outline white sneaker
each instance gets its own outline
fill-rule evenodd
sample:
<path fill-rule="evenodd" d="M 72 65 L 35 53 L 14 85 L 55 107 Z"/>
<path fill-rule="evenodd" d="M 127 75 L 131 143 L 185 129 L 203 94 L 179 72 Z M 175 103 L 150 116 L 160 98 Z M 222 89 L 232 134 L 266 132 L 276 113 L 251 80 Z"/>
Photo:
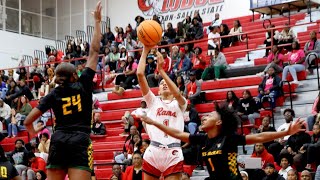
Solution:
<path fill-rule="evenodd" d="M 297 81 L 293 81 L 290 83 L 295 84 L 299 86 L 302 86 L 301 82 Z"/>

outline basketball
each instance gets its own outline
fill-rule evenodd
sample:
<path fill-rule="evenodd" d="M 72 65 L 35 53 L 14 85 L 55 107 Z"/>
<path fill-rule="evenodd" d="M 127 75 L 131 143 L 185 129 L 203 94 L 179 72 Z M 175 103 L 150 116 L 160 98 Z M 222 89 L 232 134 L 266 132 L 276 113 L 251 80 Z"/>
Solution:
<path fill-rule="evenodd" d="M 155 46 L 161 40 L 162 34 L 162 29 L 159 23 L 153 20 L 145 20 L 138 26 L 137 31 L 138 38 L 144 45 L 149 46 Z"/>

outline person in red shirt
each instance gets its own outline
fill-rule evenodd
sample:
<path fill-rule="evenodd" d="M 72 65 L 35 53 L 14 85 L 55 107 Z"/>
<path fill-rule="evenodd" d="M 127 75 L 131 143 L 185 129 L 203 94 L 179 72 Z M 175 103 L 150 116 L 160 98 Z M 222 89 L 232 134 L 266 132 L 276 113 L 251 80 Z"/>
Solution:
<path fill-rule="evenodd" d="M 40 170 L 44 172 L 46 172 L 46 164 L 45 160 L 40 157 L 36 157 L 34 153 L 33 152 L 29 152 L 27 158 L 28 156 L 29 163 L 31 164 L 29 168 L 28 166 L 28 169 L 22 172 L 22 178 L 23 180 L 25 179 L 32 180 L 36 178 L 36 172 L 38 172 Z"/>
<path fill-rule="evenodd" d="M 123 180 L 123 173 L 121 172 L 121 168 L 119 164 L 114 164 L 112 168 L 112 173 L 113 173 L 110 177 L 109 179 L 112 180 Z"/>
<path fill-rule="evenodd" d="M 147 80 L 150 88 L 151 87 L 157 87 L 162 78 L 161 77 L 159 74 L 158 70 L 157 68 L 153 74 L 151 74 L 147 75 Z M 164 59 L 164 61 L 163 68 L 166 73 L 167 71 L 167 74 L 171 71 L 172 67 L 172 61 L 171 59 L 167 54 L 166 50 L 163 47 L 160 51 Z"/>
<path fill-rule="evenodd" d="M 256 143 L 254 147 L 254 151 L 251 156 L 252 157 L 261 157 L 262 169 L 265 169 L 267 163 L 272 163 L 272 164 L 274 163 L 274 159 L 272 155 L 269 153 L 268 153 L 263 144 L 264 143 Z"/>
<path fill-rule="evenodd" d="M 196 105 L 194 104 L 200 103 L 201 84 L 197 79 L 196 81 L 196 75 L 195 71 L 192 71 L 189 73 L 190 83 L 188 83 L 185 89 L 185 90 L 184 94 L 186 98 L 190 100 L 191 104 Z"/>
<path fill-rule="evenodd" d="M 198 80 L 201 79 L 201 76 L 203 72 L 206 67 L 205 57 L 202 54 L 202 48 L 198 47 L 196 47 L 194 48 L 195 56 L 194 55 L 192 59 L 192 63 L 193 65 L 192 70 L 195 71 L 196 75 L 196 79 Z"/>
<path fill-rule="evenodd" d="M 143 176 L 144 178 L 142 171 L 142 162 L 143 162 L 141 153 L 139 152 L 135 152 L 133 155 L 132 162 L 132 166 L 127 167 L 125 173 L 123 175 L 123 179 L 126 180 L 140 180 L 144 179 Z"/>

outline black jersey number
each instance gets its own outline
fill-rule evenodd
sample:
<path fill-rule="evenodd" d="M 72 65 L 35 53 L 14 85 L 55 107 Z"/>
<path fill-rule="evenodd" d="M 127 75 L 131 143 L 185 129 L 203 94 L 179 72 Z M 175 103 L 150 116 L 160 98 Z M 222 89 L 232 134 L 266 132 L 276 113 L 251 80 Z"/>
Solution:
<path fill-rule="evenodd" d="M 8 178 L 7 175 L 7 167 L 3 166 L 0 166 L 0 169 L 1 173 L 0 171 L 1 175 L 0 177 L 3 178 Z"/>
<path fill-rule="evenodd" d="M 69 107 L 72 106 L 77 106 L 78 108 L 78 112 L 81 112 L 82 111 L 81 100 L 80 94 L 77 95 L 69 97 L 62 98 L 63 103 L 62 107 L 63 111 L 63 115 L 68 115 L 73 113 L 72 110 L 68 110 Z"/>

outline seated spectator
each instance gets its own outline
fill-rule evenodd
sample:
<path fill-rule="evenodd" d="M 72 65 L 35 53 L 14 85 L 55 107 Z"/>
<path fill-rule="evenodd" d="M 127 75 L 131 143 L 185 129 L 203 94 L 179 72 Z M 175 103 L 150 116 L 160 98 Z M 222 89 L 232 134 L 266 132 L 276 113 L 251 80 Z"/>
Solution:
<path fill-rule="evenodd" d="M 290 45 L 289 44 L 292 44 L 295 40 L 296 38 L 295 34 L 291 28 L 290 27 L 288 23 L 286 23 L 285 26 L 279 35 L 279 43 L 277 44 L 288 44 L 288 45 L 284 46 L 283 48 L 284 48 L 289 51 L 291 51 L 293 47 Z"/>
<path fill-rule="evenodd" d="M 194 17 L 193 18 L 198 20 L 199 22 L 203 23 L 203 21 L 200 15 L 200 12 L 199 11 L 195 11 L 194 13 Z"/>
<path fill-rule="evenodd" d="M 310 68 L 311 66 L 309 65 L 315 64 L 314 60 L 318 59 L 320 56 L 320 40 L 317 39 L 317 35 L 316 31 L 311 31 L 310 34 L 310 40 L 306 43 L 304 48 L 304 52 L 306 56 L 305 60 L 306 62 L 307 69 L 311 72 Z"/>
<path fill-rule="evenodd" d="M 196 104 L 201 103 L 200 99 L 201 87 L 201 82 L 197 80 L 196 79 L 196 73 L 193 71 L 192 70 L 189 74 L 190 81 L 186 86 L 184 94 L 185 97 L 191 101 L 191 104 L 195 105 Z"/>
<path fill-rule="evenodd" d="M 225 36 L 229 35 L 230 31 L 228 26 L 225 24 L 221 24 L 220 27 L 220 36 Z M 229 47 L 230 43 L 230 37 L 223 37 L 222 39 L 221 37 L 221 42 L 220 46 L 221 50 L 223 48 Z"/>
<path fill-rule="evenodd" d="M 279 31 L 278 31 L 274 29 L 271 28 L 275 28 L 275 25 L 270 25 L 269 24 L 268 29 L 266 33 L 266 41 L 265 39 L 264 43 L 266 46 L 267 47 L 271 46 L 273 43 L 273 45 L 277 45 L 278 43 L 279 35 Z M 268 56 L 270 48 L 266 48 L 265 57 L 269 57 Z"/>
<path fill-rule="evenodd" d="M 29 113 L 31 112 L 32 108 L 31 104 L 30 106 L 29 100 L 24 96 L 21 96 L 20 99 L 20 103 L 21 101 L 20 107 L 18 107 L 17 113 L 16 118 L 18 118 L 17 116 L 21 116 L 19 117 L 24 120 Z"/>
<path fill-rule="evenodd" d="M 209 27 L 208 26 L 206 31 L 208 35 L 211 31 L 210 28 L 210 27 L 215 28 L 216 27 L 220 27 L 220 26 L 222 23 L 222 19 L 220 17 L 219 13 L 215 13 L 215 15 L 211 25 Z"/>
<path fill-rule="evenodd" d="M 121 43 L 119 46 L 120 53 L 119 51 L 120 55 L 120 60 L 123 59 L 127 59 L 127 53 L 126 46 L 122 45 Z"/>
<path fill-rule="evenodd" d="M 123 175 L 124 179 L 143 180 L 142 164 L 143 161 L 141 153 L 137 152 L 136 151 L 133 155 L 132 160 L 132 166 L 128 166 L 126 169 L 125 173 Z"/>
<path fill-rule="evenodd" d="M 103 123 L 101 123 L 100 118 L 101 114 L 100 116 L 100 113 L 94 113 L 92 128 L 92 133 L 95 135 L 105 135 L 106 133 L 106 129 Z"/>
<path fill-rule="evenodd" d="M 235 43 L 241 41 L 242 41 L 241 36 L 242 35 L 238 35 L 242 33 L 242 27 L 239 20 L 235 20 L 233 24 L 233 29 L 232 27 L 229 33 L 229 35 L 235 35 L 231 37 L 230 36 L 230 40 L 229 44 L 231 44 L 228 46 L 232 46 Z"/>
<path fill-rule="evenodd" d="M 104 46 L 108 43 L 106 42 L 113 41 L 115 40 L 115 37 L 110 28 L 111 27 L 107 27 L 106 30 L 106 31 L 103 35 L 103 44 Z"/>
<path fill-rule="evenodd" d="M 311 137 L 311 143 L 307 143 L 303 145 L 300 150 L 304 154 L 304 158 L 305 156 L 307 161 L 306 169 L 310 169 L 312 168 L 311 164 L 315 162 L 317 166 L 318 165 L 320 164 L 320 156 L 318 152 L 320 151 L 320 124 L 314 124 L 313 127 L 313 134 Z"/>
<path fill-rule="evenodd" d="M 37 170 L 36 176 L 36 180 L 46 180 L 47 178 L 47 176 L 45 172 L 41 170 L 39 170 L 38 172 Z"/>
<path fill-rule="evenodd" d="M 274 127 L 272 126 L 270 126 L 270 117 L 268 116 L 264 116 L 266 117 L 263 117 L 262 121 L 262 125 L 260 125 L 256 132 L 258 133 L 267 132 L 274 132 L 276 131 Z M 269 145 L 273 143 L 275 141 L 271 141 L 269 142 L 263 143 L 266 149 L 268 149 Z"/>
<path fill-rule="evenodd" d="M 189 32 L 190 27 L 191 29 L 192 24 L 192 20 L 190 16 L 186 16 L 186 18 L 182 21 L 183 25 L 184 28 L 186 33 Z"/>
<path fill-rule="evenodd" d="M 178 22 L 177 24 L 177 28 L 176 32 L 177 34 L 175 43 L 176 41 L 176 43 L 183 42 L 184 42 L 184 40 L 186 37 L 186 32 L 183 26 L 183 23 L 182 22 Z"/>
<path fill-rule="evenodd" d="M 11 116 L 11 109 L 9 105 L 5 103 L 1 98 L 0 100 L 0 132 L 4 131 L 3 130 L 3 124 L 7 126 L 8 126 L 8 123 L 9 125 L 11 118 L 10 120 Z"/>
<path fill-rule="evenodd" d="M 196 75 L 196 79 L 198 80 L 201 79 L 201 76 L 203 72 L 206 67 L 206 63 L 205 58 L 202 54 L 202 48 L 198 47 L 195 47 L 194 49 L 195 55 L 193 56 L 191 62 L 192 60 L 193 67 L 192 65 L 192 70 L 190 71 L 194 71 Z"/>
<path fill-rule="evenodd" d="M 6 81 L 5 83 L 1 77 L 0 78 L 0 87 L 1 97 L 4 96 L 2 95 L 6 93 L 8 89 L 7 88 Z"/>
<path fill-rule="evenodd" d="M 274 159 L 272 155 L 267 152 L 269 151 L 267 151 L 262 143 L 258 143 L 254 145 L 254 150 L 251 156 L 252 157 L 259 157 L 261 158 L 262 168 L 263 169 L 265 169 L 267 164 L 270 163 L 274 163 Z"/>
<path fill-rule="evenodd" d="M 190 46 L 187 44 L 183 46 L 185 50 L 185 56 L 191 60 L 194 56 L 195 54 L 193 51 L 192 47 L 191 49 Z"/>
<path fill-rule="evenodd" d="M 174 46 L 171 48 L 172 50 L 169 58 L 173 59 L 172 60 L 172 62 L 173 64 L 177 62 L 180 57 L 179 48 L 178 46 Z M 162 51 L 161 52 L 162 54 Z"/>
<path fill-rule="evenodd" d="M 132 88 L 133 83 L 134 85 L 133 81 L 137 79 L 136 74 L 137 66 L 138 66 L 136 62 L 134 61 L 133 57 L 129 56 L 128 55 L 127 64 L 123 74 L 119 74 L 116 78 L 115 88 L 113 91 L 113 93 L 118 94 L 116 95 L 122 96 L 125 90 L 128 89 Z"/>
<path fill-rule="evenodd" d="M 305 70 L 305 64 L 304 66 L 305 60 L 304 61 L 305 56 L 304 51 L 300 49 L 300 44 L 296 41 L 295 40 L 292 44 L 292 52 L 288 54 L 289 65 L 285 66 L 283 70 L 282 79 L 282 81 L 286 81 L 288 73 L 289 71 L 294 80 L 292 83 L 300 85 L 299 84 L 297 76 L 297 72 L 300 72 Z"/>
<path fill-rule="evenodd" d="M 118 46 L 118 45 L 123 43 L 125 38 L 124 35 L 123 28 L 121 27 L 119 27 L 119 31 L 116 36 L 115 39 L 116 46 Z"/>
<path fill-rule="evenodd" d="M 135 110 L 131 112 L 131 114 L 134 118 L 134 120 L 137 120 L 138 118 L 138 122 L 139 126 L 137 128 L 140 134 L 142 133 L 143 126 L 142 124 L 142 120 L 141 122 L 140 117 L 145 115 L 147 114 L 149 110 L 148 108 L 145 100 L 141 100 L 140 105 L 140 107 Z M 133 124 L 135 124 L 134 122 Z"/>
<path fill-rule="evenodd" d="M 176 36 L 176 32 L 171 23 L 169 23 L 167 24 L 167 28 L 164 32 L 164 36 L 167 38 L 168 43 L 171 44 L 175 43 Z"/>
<path fill-rule="evenodd" d="M 49 130 L 47 129 L 43 120 L 38 120 L 36 126 L 36 128 L 38 132 L 37 137 L 40 142 L 41 136 L 41 135 L 45 133 L 46 134 L 48 134 L 48 139 L 50 139 L 51 134 Z"/>
<path fill-rule="evenodd" d="M 156 62 L 153 60 L 155 60 L 153 55 L 149 55 L 146 60 L 147 62 L 145 70 L 146 77 L 149 75 L 154 74 L 155 71 L 157 66 Z"/>
<path fill-rule="evenodd" d="M 268 75 L 265 76 L 262 81 L 259 85 L 258 90 L 259 94 L 257 98 L 258 98 L 260 103 L 259 106 L 262 107 L 262 105 L 265 99 L 269 100 L 270 97 L 271 103 L 271 107 L 273 110 L 276 106 L 276 99 L 280 96 L 281 96 L 282 89 L 281 86 L 281 78 L 276 75 L 275 70 L 273 67 L 269 67 L 268 71 Z"/>
<path fill-rule="evenodd" d="M 123 178 L 123 173 L 122 173 L 120 165 L 116 164 L 114 164 L 112 168 L 112 173 L 113 173 L 109 179 L 112 180 L 122 180 Z"/>
<path fill-rule="evenodd" d="M 239 101 L 238 110 L 237 108 L 237 113 L 243 121 L 248 120 L 250 121 L 250 124 L 255 124 L 255 119 L 260 117 L 255 99 L 251 96 L 251 92 L 248 90 L 244 90 L 242 94 L 243 96 L 243 98 Z"/>
<path fill-rule="evenodd" d="M 149 146 L 150 144 L 150 140 L 148 139 L 143 139 L 142 142 L 140 151 L 142 155 L 142 157 L 145 151 Z"/>
<path fill-rule="evenodd" d="M 179 89 L 180 93 L 183 94 L 185 90 L 185 83 L 184 78 L 180 75 L 176 77 L 175 81 L 174 81 L 176 85 Z"/>
<path fill-rule="evenodd" d="M 161 26 L 161 23 L 159 18 L 155 13 L 152 17 L 152 21 L 153 20 L 160 24 Z"/>
<path fill-rule="evenodd" d="M 177 61 L 174 66 L 173 71 L 174 72 L 170 74 L 170 78 L 173 80 L 174 80 L 176 76 L 180 75 L 182 73 L 187 74 L 189 70 L 190 70 L 192 65 L 190 60 L 189 58 L 185 56 L 185 50 L 184 48 L 180 48 L 179 53 L 180 55 Z"/>
<path fill-rule="evenodd" d="M 221 76 L 221 72 L 223 72 L 228 66 L 225 55 L 221 52 L 220 53 L 220 49 L 216 48 L 214 51 L 214 55 L 212 56 L 211 63 L 204 71 L 202 74 L 201 79 L 204 81 L 212 79 L 219 79 Z M 214 75 L 214 76 L 211 75 L 215 74 Z"/>
<path fill-rule="evenodd" d="M 280 50 L 278 46 L 276 45 L 275 45 L 272 47 L 271 54 L 268 55 L 267 60 L 268 64 L 266 68 L 265 68 L 263 72 L 257 74 L 257 76 L 261 76 L 262 77 L 266 75 L 264 74 L 267 74 L 269 68 L 272 67 L 275 69 L 276 73 L 281 73 L 283 70 L 283 59 L 284 59 L 283 55 Z"/>
<path fill-rule="evenodd" d="M 208 55 L 212 56 L 213 54 L 214 56 L 214 49 L 217 48 L 221 48 L 219 47 L 221 43 L 220 34 L 218 32 L 218 27 L 209 26 L 209 29 L 210 31 L 208 35 Z"/>
<path fill-rule="evenodd" d="M 300 175 L 301 179 L 302 180 L 312 180 L 312 176 L 310 172 L 307 170 L 305 170 L 301 172 L 301 177 Z M 316 177 L 315 180 L 318 180 Z"/>
<path fill-rule="evenodd" d="M 131 164 L 132 156 L 135 151 L 140 151 L 141 143 L 141 138 L 139 134 L 134 134 L 133 136 L 132 134 L 132 139 L 128 140 L 125 144 L 123 151 L 121 154 L 115 156 L 115 162 L 120 163 L 124 163 L 128 165 Z"/>
<path fill-rule="evenodd" d="M 124 131 L 124 132 L 118 135 L 122 136 L 127 136 L 131 128 L 134 124 L 134 119 L 132 115 L 131 115 L 129 111 L 126 111 L 124 115 L 125 116 L 122 116 L 121 120 L 123 121 Z"/>
<path fill-rule="evenodd" d="M 263 179 L 264 180 L 286 180 L 280 175 L 279 175 L 275 168 L 274 164 L 272 163 L 268 163 L 267 162 L 266 167 L 264 170 L 266 175 Z"/>
<path fill-rule="evenodd" d="M 135 33 L 133 31 L 131 24 L 128 24 L 125 29 L 125 33 L 124 37 L 127 38 L 128 37 L 132 37 Z"/>
<path fill-rule="evenodd" d="M 49 151 L 50 143 L 49 134 L 45 133 L 42 133 L 40 136 L 40 142 L 38 148 L 39 152 L 42 153 L 47 153 L 48 155 Z"/>
<path fill-rule="evenodd" d="M 25 149 L 24 145 L 24 141 L 20 139 L 17 139 L 15 142 L 15 148 L 11 153 L 10 152 L 8 156 L 10 160 L 10 161 L 15 167 L 18 172 L 18 173 L 21 177 L 23 171 L 27 169 L 28 161 L 28 151 Z"/>
<path fill-rule="evenodd" d="M 68 44 L 65 52 L 67 57 L 69 57 L 69 59 L 71 59 L 75 57 L 75 50 L 74 50 L 72 45 L 70 44 Z M 74 61 L 71 63 L 76 63 Z"/>
<path fill-rule="evenodd" d="M 201 124 L 200 119 L 200 118 L 197 111 L 190 102 L 189 100 L 188 103 L 185 113 L 184 111 L 184 116 L 187 116 L 184 119 L 186 128 L 190 134 L 195 134 L 197 131 L 199 125 Z"/>
<path fill-rule="evenodd" d="M 4 82 L 6 83 L 9 77 L 10 76 L 5 75 L 5 70 L 0 70 L 0 77 L 3 81 Z M 9 69 L 8 72 L 10 71 Z"/>
<path fill-rule="evenodd" d="M 298 180 L 299 175 L 298 174 L 296 170 L 294 169 L 292 169 L 288 171 L 287 176 L 287 180 Z"/>
<path fill-rule="evenodd" d="M 279 175 L 280 175 L 285 179 L 287 179 L 287 173 L 293 168 L 291 167 L 292 161 L 292 157 L 287 153 L 282 153 L 284 154 L 280 154 L 280 163 L 278 162 L 281 168 L 279 171 Z"/>
<path fill-rule="evenodd" d="M 33 100 L 34 98 L 34 97 L 29 88 L 26 84 L 25 80 L 21 80 L 19 83 L 20 87 L 19 91 L 18 91 L 13 94 L 9 94 L 11 95 L 6 96 L 5 101 L 7 100 L 8 101 L 12 101 L 12 100 L 21 96 L 25 95 L 29 101 Z"/>
<path fill-rule="evenodd" d="M 199 21 L 199 18 L 194 17 L 192 21 L 192 25 L 194 25 L 189 30 L 188 34 L 189 33 L 193 39 L 197 40 L 202 39 L 204 35 L 203 32 L 203 26 L 201 21 Z M 190 31 L 191 29 L 191 33 Z"/>
<path fill-rule="evenodd" d="M 120 53 L 119 53 L 117 48 L 116 46 L 112 46 L 111 49 L 111 51 L 109 55 L 109 61 L 106 62 L 106 65 L 109 65 L 111 71 L 116 70 L 117 64 L 120 59 Z"/>
<path fill-rule="evenodd" d="M 94 94 L 93 96 L 93 104 L 92 109 L 93 113 L 99 112 L 103 112 L 102 111 L 99 100 L 98 99 Z"/>
<path fill-rule="evenodd" d="M 20 177 L 16 169 L 8 160 L 5 154 L 5 152 L 2 146 L 0 144 L 0 162 L 1 168 L 3 169 L 2 176 L 1 174 L 2 178 L 3 179 L 16 180 L 20 180 Z"/>
<path fill-rule="evenodd" d="M 38 172 L 40 170 L 44 172 L 46 172 L 46 163 L 42 158 L 38 157 L 35 156 L 33 152 L 29 152 L 28 155 L 28 159 L 30 163 L 30 166 L 27 170 L 23 171 L 22 175 L 22 179 L 25 180 L 32 180 L 36 178 L 36 172 Z"/>
<path fill-rule="evenodd" d="M 243 180 L 249 180 L 249 176 L 247 172 L 245 171 L 240 171 L 240 172 L 242 179 Z"/>
<path fill-rule="evenodd" d="M 126 50 L 129 51 L 128 54 L 128 56 L 136 57 L 135 54 L 135 52 L 130 51 L 138 48 L 138 45 L 136 41 L 132 39 L 132 38 L 131 36 L 127 36 L 126 38 L 126 42 L 125 47 L 126 45 Z"/>
<path fill-rule="evenodd" d="M 9 85 L 8 83 L 8 89 L 6 93 L 5 92 L 4 96 L 1 96 L 1 100 L 2 98 L 10 107 L 11 105 L 11 101 L 5 97 L 9 97 L 9 96 L 14 94 L 20 91 L 19 87 L 18 87 L 16 82 L 15 81 L 11 81 Z"/>
<path fill-rule="evenodd" d="M 236 111 L 238 106 L 239 100 L 239 99 L 234 92 L 235 91 L 228 91 L 227 94 L 225 102 L 224 101 L 222 106 L 226 107 L 232 111 Z"/>

